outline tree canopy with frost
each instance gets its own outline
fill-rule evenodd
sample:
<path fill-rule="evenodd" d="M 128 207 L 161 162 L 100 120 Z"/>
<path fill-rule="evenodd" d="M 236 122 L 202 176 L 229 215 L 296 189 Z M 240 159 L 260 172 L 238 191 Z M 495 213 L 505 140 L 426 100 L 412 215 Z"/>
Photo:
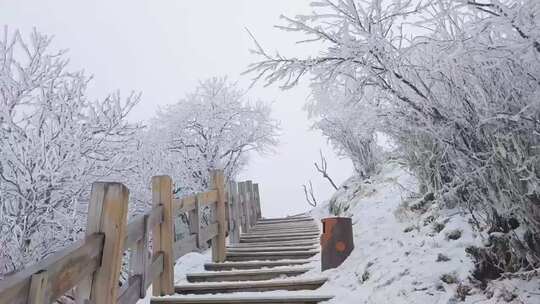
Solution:
<path fill-rule="evenodd" d="M 64 51 L 54 52 L 50 51 L 51 38 L 34 31 L 26 41 L 18 31 L 10 34 L 6 27 L 0 42 L 0 275 L 18 270 L 26 264 L 37 261 L 60 249 L 77 238 L 81 216 L 79 202 L 86 199 L 91 182 L 115 174 L 120 174 L 128 151 L 133 146 L 135 133 L 140 126 L 126 122 L 127 115 L 139 99 L 139 94 L 133 94 L 123 100 L 118 93 L 112 94 L 102 100 L 90 100 L 86 95 L 86 89 L 90 78 L 82 72 L 72 72 L 67 69 L 68 61 Z"/>
<path fill-rule="evenodd" d="M 355 117 L 365 123 L 351 128 L 380 131 L 394 140 L 410 168 L 420 180 L 423 192 L 434 192 L 444 206 L 461 208 L 471 214 L 476 227 L 482 231 L 503 233 L 502 243 L 507 244 L 509 258 L 500 256 L 492 259 L 501 263 L 495 267 L 501 272 L 540 266 L 540 114 L 540 5 L 538 1 L 488 0 L 483 1 L 455 0 L 322 0 L 311 2 L 312 13 L 291 18 L 283 17 L 285 25 L 278 27 L 286 31 L 302 33 L 306 36 L 304 43 L 316 42 L 323 49 L 315 56 L 300 58 L 269 54 L 255 41 L 254 53 L 259 55 L 260 61 L 253 63 L 246 72 L 254 74 L 254 81 L 281 82 L 283 88 L 293 88 L 304 75 L 310 74 L 314 101 L 310 108 L 316 119 L 315 124 L 333 141 L 339 141 L 338 149 L 343 150 L 350 138 L 337 138 L 333 131 L 336 127 L 331 121 L 349 121 Z M 328 96 L 333 96 L 336 107 L 328 106 Z M 340 106 L 349 99 L 350 111 Z M 511 231 L 517 227 L 508 222 L 519 223 L 520 232 Z M 352 133 L 352 137 L 361 139 L 364 135 Z M 341 95 L 333 93 L 340 86 Z"/>
<path fill-rule="evenodd" d="M 234 178 L 246 164 L 249 151 L 262 153 L 269 152 L 276 145 L 279 126 L 278 122 L 272 118 L 270 105 L 260 101 L 250 102 L 245 96 L 245 92 L 239 89 L 236 84 L 229 81 L 225 78 L 214 77 L 200 82 L 197 88 L 176 103 L 165 107 L 151 120 L 141 151 L 147 156 L 143 158 L 143 163 L 153 164 L 150 170 L 155 174 L 169 174 L 179 181 L 176 191 L 180 194 L 203 190 L 209 186 L 209 172 L 214 169 L 223 169 L 227 178 Z M 160 150 L 159 154 L 160 162 L 146 162 L 150 157 L 154 157 L 156 148 Z"/>

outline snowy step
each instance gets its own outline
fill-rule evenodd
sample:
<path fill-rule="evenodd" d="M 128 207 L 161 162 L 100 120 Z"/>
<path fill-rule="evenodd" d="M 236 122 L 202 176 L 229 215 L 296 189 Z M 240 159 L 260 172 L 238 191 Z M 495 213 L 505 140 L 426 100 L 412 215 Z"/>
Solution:
<path fill-rule="evenodd" d="M 287 227 L 311 227 L 318 226 L 318 224 L 314 221 L 306 221 L 302 222 L 293 222 L 273 223 L 260 223 L 256 224 L 251 228 L 266 228 Z"/>
<path fill-rule="evenodd" d="M 249 233 L 243 234 L 242 233 L 241 238 L 251 238 L 272 237 L 295 237 L 300 236 L 300 237 L 304 236 L 308 236 L 315 237 L 319 236 L 319 232 L 317 231 L 313 231 L 311 232 L 305 232 L 285 233 L 277 233 L 273 232 L 263 233 L 262 232 L 258 233 Z"/>
<path fill-rule="evenodd" d="M 275 221 L 286 220 L 303 219 L 313 219 L 312 217 L 303 215 L 303 216 L 286 217 L 276 218 L 262 218 L 257 221 L 261 222 Z"/>
<path fill-rule="evenodd" d="M 262 237 L 244 238 L 240 237 L 240 243 L 245 243 L 264 242 L 271 242 L 292 241 L 317 241 L 316 237 L 312 236 L 295 236 L 291 237 Z"/>
<path fill-rule="evenodd" d="M 256 296 L 207 296 L 203 297 L 199 296 L 191 296 L 155 298 L 150 299 L 152 304 L 164 303 L 165 304 L 260 304 L 314 304 L 327 301 L 333 298 L 332 296 L 322 295 L 260 295 Z"/>
<path fill-rule="evenodd" d="M 318 239 L 313 239 L 311 240 L 305 240 L 299 241 L 301 240 L 283 241 L 272 241 L 252 242 L 240 243 L 233 245 L 237 248 L 266 247 L 270 247 L 285 246 L 283 247 L 292 246 L 303 246 L 316 245 L 320 244 Z"/>
<path fill-rule="evenodd" d="M 295 231 L 293 230 L 300 231 L 310 230 L 313 231 L 318 231 L 320 227 L 313 225 L 308 225 L 292 226 L 289 225 L 285 226 L 264 226 L 266 227 L 258 226 L 254 227 L 250 229 L 249 230 L 250 233 L 255 233 L 271 231 Z"/>
<path fill-rule="evenodd" d="M 304 265 L 313 261 L 309 260 L 280 260 L 278 261 L 258 261 L 236 262 L 214 263 L 206 263 L 204 266 L 205 270 L 212 271 L 223 271 L 237 269 L 252 269 L 271 268 L 276 267 L 287 266 Z"/>
<path fill-rule="evenodd" d="M 291 219 L 283 219 L 265 220 L 266 219 L 259 220 L 255 223 L 256 225 L 263 224 L 271 224 L 290 223 L 297 223 L 310 222 L 314 222 L 314 219 L 312 218 L 293 218 Z"/>
<path fill-rule="evenodd" d="M 274 234 L 278 235 L 293 234 L 315 234 L 319 235 L 320 231 L 315 229 L 303 230 L 291 229 L 293 230 L 274 230 L 256 231 L 252 231 L 248 233 L 242 234 L 245 235 L 270 235 Z"/>
<path fill-rule="evenodd" d="M 268 269 L 263 270 L 259 269 L 255 270 L 244 270 L 228 271 L 216 272 L 194 273 L 188 274 L 186 277 L 189 283 L 200 282 L 212 282 L 235 281 L 249 281 L 270 280 L 284 276 L 288 277 L 297 276 L 305 273 L 314 268 L 306 267 L 299 267 L 295 268 L 290 268 Z"/>
<path fill-rule="evenodd" d="M 308 245 L 310 246 L 287 246 L 267 247 L 263 246 L 243 247 L 227 247 L 227 252 L 266 252 L 287 251 L 300 251 L 305 250 L 309 251 L 312 250 L 316 250 L 318 246 L 312 245 Z"/>
<path fill-rule="evenodd" d="M 312 249 L 312 251 L 295 251 L 273 252 L 227 252 L 226 257 L 226 261 L 238 261 L 261 260 L 269 260 L 292 259 L 304 259 L 311 258 L 319 252 Z"/>
<path fill-rule="evenodd" d="M 246 292 L 259 292 L 281 290 L 295 291 L 298 290 L 314 290 L 320 287 L 326 282 L 327 278 L 319 278 L 315 279 L 294 280 L 292 279 L 279 280 L 259 281 L 228 282 L 212 283 L 196 283 L 180 285 L 175 286 L 175 292 L 179 294 L 212 294 L 223 293 Z"/>

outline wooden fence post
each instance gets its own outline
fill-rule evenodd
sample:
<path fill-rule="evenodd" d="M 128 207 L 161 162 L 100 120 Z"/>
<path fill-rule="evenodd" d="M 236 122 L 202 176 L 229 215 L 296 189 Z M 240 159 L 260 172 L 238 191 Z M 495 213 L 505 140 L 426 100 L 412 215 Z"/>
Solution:
<path fill-rule="evenodd" d="M 122 183 L 96 182 L 92 185 L 88 214 L 86 234 L 88 236 L 95 233 L 103 233 L 105 237 L 104 241 L 101 264 L 100 268 L 94 272 L 93 276 L 83 281 L 78 287 L 78 301 L 84 303 L 89 300 L 90 303 L 111 304 L 116 303 L 119 278 L 124 248 L 124 244 L 127 227 L 127 218 L 129 191 Z"/>
<path fill-rule="evenodd" d="M 190 223 L 190 233 L 192 233 L 196 234 L 197 239 L 197 243 L 196 245 L 198 249 L 201 249 L 206 248 L 206 244 L 201 238 L 200 229 L 201 231 L 201 201 L 202 203 L 204 197 L 203 193 L 197 193 L 195 196 L 195 206 L 194 210 L 190 211 L 190 217 L 189 215 Z"/>
<path fill-rule="evenodd" d="M 147 283 L 149 279 L 150 273 L 150 268 L 151 262 L 149 254 L 149 236 L 151 228 L 150 225 L 150 213 L 144 215 L 143 224 L 144 222 L 143 236 L 137 243 L 135 247 L 131 252 L 130 263 L 130 270 L 136 275 L 140 276 L 141 282 L 141 287 L 139 291 L 139 297 L 143 299 L 146 295 L 146 289 Z"/>
<path fill-rule="evenodd" d="M 257 220 L 261 219 L 262 217 L 262 213 L 261 208 L 259 191 L 259 187 L 258 183 L 254 183 L 253 186 L 254 199 L 256 208 L 256 215 Z"/>
<path fill-rule="evenodd" d="M 247 233 L 249 230 L 250 224 L 249 219 L 247 195 L 246 186 L 246 182 L 239 182 L 238 185 L 239 198 L 240 206 L 241 210 L 240 211 L 242 219 L 242 233 Z"/>
<path fill-rule="evenodd" d="M 224 262 L 226 257 L 226 233 L 227 229 L 226 224 L 225 195 L 224 182 L 224 175 L 222 170 L 214 170 L 212 173 L 212 188 L 217 191 L 216 219 L 218 224 L 218 235 L 212 239 L 212 258 L 214 262 Z"/>
<path fill-rule="evenodd" d="M 229 239 L 230 243 L 235 244 L 239 242 L 240 233 L 241 217 L 239 213 L 240 210 L 239 205 L 238 192 L 237 183 L 232 180 L 229 184 L 229 197 L 230 217 L 229 222 L 230 220 L 230 224 Z"/>
<path fill-rule="evenodd" d="M 154 207 L 163 206 L 163 220 L 161 224 L 155 226 L 152 233 L 153 239 L 153 257 L 160 253 L 163 254 L 163 272 L 153 282 L 153 296 L 160 296 L 174 294 L 174 254 L 173 250 L 174 238 L 172 210 L 172 179 L 168 176 L 154 176 L 152 179 L 152 203 Z"/>
<path fill-rule="evenodd" d="M 248 204 L 247 206 L 250 228 L 256 223 L 255 207 L 253 191 L 253 184 L 251 180 L 247 180 L 249 181 L 246 181 L 246 186 L 247 200 Z"/>
<path fill-rule="evenodd" d="M 32 275 L 30 287 L 28 300 L 27 304 L 41 304 L 45 303 L 45 295 L 46 291 L 45 289 L 47 285 L 48 275 L 46 271 L 40 271 Z"/>

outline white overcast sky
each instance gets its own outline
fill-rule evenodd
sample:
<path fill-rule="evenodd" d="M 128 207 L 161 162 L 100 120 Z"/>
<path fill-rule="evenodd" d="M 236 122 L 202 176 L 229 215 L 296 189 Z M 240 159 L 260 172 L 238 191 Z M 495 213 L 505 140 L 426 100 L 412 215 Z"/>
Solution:
<path fill-rule="evenodd" d="M 143 100 L 133 112 L 132 119 L 143 120 L 149 119 L 160 105 L 172 103 L 196 87 L 198 80 L 213 76 L 228 75 L 231 80 L 237 80 L 246 89 L 251 76 L 240 76 L 248 64 L 256 59 L 249 51 L 253 44 L 244 28 L 249 28 L 265 48 L 271 51 L 279 50 L 283 54 L 305 54 L 312 51 L 309 46 L 299 46 L 294 43 L 299 37 L 273 28 L 281 14 L 292 16 L 310 11 L 308 0 L 214 0 L 94 1 L 0 0 L 0 24 L 8 26 L 12 30 L 19 29 L 27 35 L 34 26 L 41 32 L 54 36 L 53 48 L 68 49 L 72 69 L 83 69 L 94 76 L 90 92 L 92 97 L 101 97 L 119 88 L 125 96 L 132 90 L 143 92 Z M 300 87 L 281 92 L 276 85 L 265 89 L 259 84 L 248 92 L 249 98 L 273 101 L 274 116 L 281 121 L 282 131 L 281 142 L 274 155 L 253 156 L 249 166 L 240 178 L 259 181 L 264 216 L 278 216 L 307 210 L 301 185 L 311 178 L 318 199 L 327 199 L 334 190 L 314 171 L 313 162 L 318 159 L 319 148 L 327 155 L 330 173 L 339 184 L 352 173 L 350 162 L 338 159 L 319 132 L 310 131 L 306 112 L 301 109 L 309 93 L 306 79 Z"/>

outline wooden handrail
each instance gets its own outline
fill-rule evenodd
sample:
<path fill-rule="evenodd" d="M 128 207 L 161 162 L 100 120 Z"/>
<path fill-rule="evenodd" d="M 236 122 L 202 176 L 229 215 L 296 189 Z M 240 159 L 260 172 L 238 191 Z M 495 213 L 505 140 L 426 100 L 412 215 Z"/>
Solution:
<path fill-rule="evenodd" d="M 260 204 L 257 185 L 250 182 L 225 182 L 222 171 L 214 171 L 212 174 L 211 189 L 206 191 L 182 198 L 173 198 L 171 178 L 165 175 L 152 178 L 153 206 L 151 210 L 134 218 L 127 222 L 127 210 L 129 191 L 124 185 L 117 183 L 93 183 L 89 207 L 86 237 L 36 264 L 0 281 L 0 304 L 52 303 L 72 289 L 78 301 L 89 300 L 96 303 L 112 304 L 114 303 L 133 304 L 140 298 L 145 297 L 147 288 L 152 284 L 155 295 L 173 294 L 174 261 L 189 252 L 206 249 L 210 240 L 212 245 L 212 260 L 217 261 L 225 261 L 225 239 L 228 234 L 230 243 L 238 242 L 240 233 L 247 232 L 260 216 Z M 189 224 L 189 233 L 180 239 L 175 239 L 174 219 L 183 213 Z M 117 288 L 122 257 L 127 250 L 130 254 L 128 279 L 121 288 Z M 202 210 L 209 207 L 213 216 L 207 226 L 201 227 Z M 153 242 L 153 252 L 150 252 L 149 242 Z"/>

